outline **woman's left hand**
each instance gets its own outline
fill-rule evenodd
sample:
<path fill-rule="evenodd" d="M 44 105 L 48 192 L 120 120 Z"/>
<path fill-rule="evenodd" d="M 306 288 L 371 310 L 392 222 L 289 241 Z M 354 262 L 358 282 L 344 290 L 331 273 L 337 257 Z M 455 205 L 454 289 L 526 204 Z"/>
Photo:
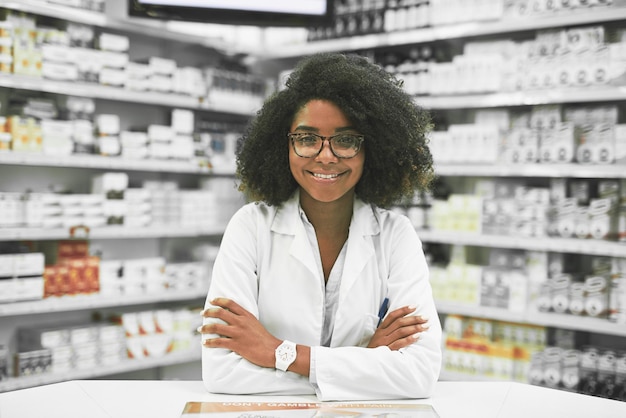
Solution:
<path fill-rule="evenodd" d="M 398 350 L 414 343 L 419 339 L 419 334 L 428 329 L 427 319 L 423 317 L 411 315 L 417 308 L 413 306 L 405 306 L 390 312 L 385 319 L 376 330 L 369 343 L 367 348 L 374 348 L 380 346 L 386 346 L 393 350 Z"/>
<path fill-rule="evenodd" d="M 210 348 L 223 348 L 231 350 L 252 363 L 262 367 L 275 367 L 275 350 L 281 341 L 268 332 L 256 317 L 231 299 L 223 298 L 216 298 L 211 301 L 213 307 L 205 309 L 202 314 L 204 318 L 215 318 L 224 321 L 224 324 L 217 321 L 202 326 L 197 330 L 203 334 L 217 334 L 217 337 L 205 339 L 203 345 Z"/>

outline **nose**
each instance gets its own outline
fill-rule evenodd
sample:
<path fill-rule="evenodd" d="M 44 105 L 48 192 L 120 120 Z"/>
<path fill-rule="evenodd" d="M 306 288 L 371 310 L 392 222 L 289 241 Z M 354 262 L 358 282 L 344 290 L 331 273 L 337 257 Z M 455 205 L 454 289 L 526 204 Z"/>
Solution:
<path fill-rule="evenodd" d="M 323 139 L 322 140 L 322 147 L 320 151 L 316 157 L 317 160 L 330 161 L 334 161 L 338 159 L 334 154 L 331 149 L 330 140 L 326 138 L 325 138 Z"/>

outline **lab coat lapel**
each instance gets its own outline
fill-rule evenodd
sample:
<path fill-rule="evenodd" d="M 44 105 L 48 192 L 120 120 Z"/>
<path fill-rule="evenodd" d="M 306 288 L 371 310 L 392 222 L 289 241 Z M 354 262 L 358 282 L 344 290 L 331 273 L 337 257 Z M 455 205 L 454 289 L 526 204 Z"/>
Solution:
<path fill-rule="evenodd" d="M 370 236 L 379 234 L 379 226 L 371 206 L 356 198 L 354 204 L 353 217 L 349 232 L 347 251 L 341 283 L 340 292 L 340 300 L 343 300 L 348 294 L 352 286 L 359 277 L 364 268 L 376 254 Z"/>
<path fill-rule="evenodd" d="M 293 241 L 289 250 L 289 254 L 301 262 L 315 277 L 320 274 L 318 270 L 314 255 L 304 226 L 299 211 L 299 193 L 297 190 L 293 196 L 280 207 L 277 212 L 272 227 L 272 231 L 278 233 L 293 236 Z"/>

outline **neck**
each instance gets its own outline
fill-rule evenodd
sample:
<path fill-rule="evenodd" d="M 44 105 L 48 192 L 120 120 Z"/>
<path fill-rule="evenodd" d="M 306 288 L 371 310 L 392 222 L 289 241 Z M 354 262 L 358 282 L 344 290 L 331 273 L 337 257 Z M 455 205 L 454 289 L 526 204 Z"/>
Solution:
<path fill-rule="evenodd" d="M 318 234 L 323 233 L 331 233 L 347 235 L 352 216 L 354 200 L 354 191 L 347 193 L 337 200 L 330 202 L 321 202 L 314 199 L 309 195 L 301 190 L 300 197 L 300 204 L 310 222 L 314 227 Z"/>

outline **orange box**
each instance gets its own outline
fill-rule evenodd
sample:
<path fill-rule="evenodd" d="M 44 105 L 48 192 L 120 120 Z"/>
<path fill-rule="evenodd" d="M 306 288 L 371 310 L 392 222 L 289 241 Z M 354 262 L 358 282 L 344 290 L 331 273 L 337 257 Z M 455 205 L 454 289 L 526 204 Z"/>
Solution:
<path fill-rule="evenodd" d="M 50 265 L 45 267 L 44 274 L 44 298 L 52 296 L 62 296 L 68 294 L 71 290 L 69 279 L 69 272 L 67 266 L 61 265 Z"/>
<path fill-rule="evenodd" d="M 54 265 L 46 266 L 44 270 L 44 299 L 53 296 L 60 296 L 60 292 L 61 290 L 58 286 L 56 281 L 57 269 L 58 266 Z"/>
<path fill-rule="evenodd" d="M 100 288 L 99 281 L 99 272 L 100 258 L 95 256 L 85 257 L 84 282 L 85 280 L 86 293 L 95 293 L 99 292 Z"/>
<path fill-rule="evenodd" d="M 63 263 L 67 266 L 68 270 L 69 280 L 71 288 L 69 294 L 75 294 L 86 293 L 87 285 L 84 279 L 85 277 L 85 271 L 86 265 L 85 258 L 73 258 L 64 260 Z"/>

